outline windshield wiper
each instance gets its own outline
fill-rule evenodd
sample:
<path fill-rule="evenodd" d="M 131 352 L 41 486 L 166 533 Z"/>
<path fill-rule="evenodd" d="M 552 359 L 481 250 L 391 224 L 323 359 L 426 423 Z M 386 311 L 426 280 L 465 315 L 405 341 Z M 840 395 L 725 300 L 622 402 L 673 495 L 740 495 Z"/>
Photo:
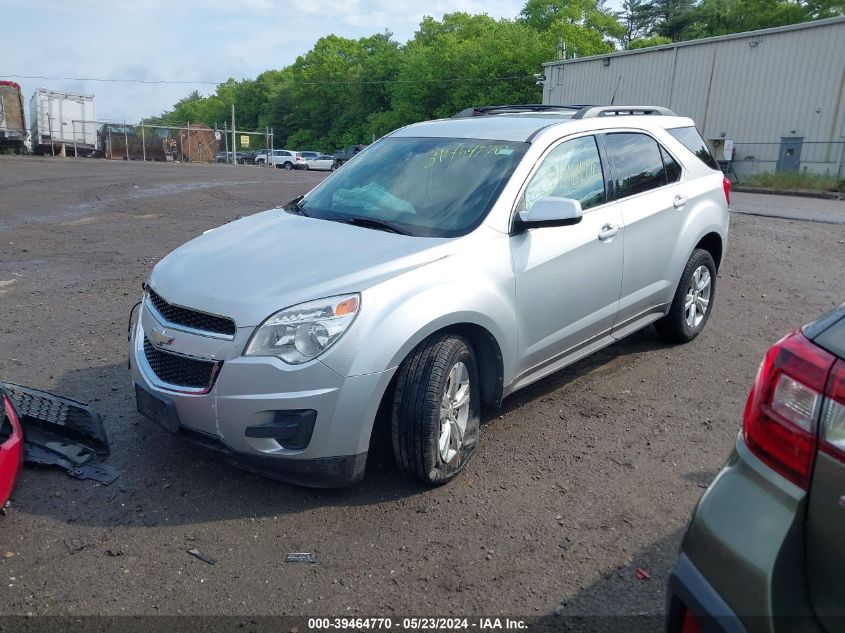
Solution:
<path fill-rule="evenodd" d="M 359 216 L 353 216 L 346 218 L 334 220 L 342 223 L 368 228 L 390 232 L 403 235 L 410 235 L 412 234 L 388 222 L 376 219 Z"/>
<path fill-rule="evenodd" d="M 306 217 L 310 217 L 303 207 L 302 201 L 304 200 L 304 196 L 299 196 L 292 200 L 283 207 L 283 210 L 290 213 Z"/>

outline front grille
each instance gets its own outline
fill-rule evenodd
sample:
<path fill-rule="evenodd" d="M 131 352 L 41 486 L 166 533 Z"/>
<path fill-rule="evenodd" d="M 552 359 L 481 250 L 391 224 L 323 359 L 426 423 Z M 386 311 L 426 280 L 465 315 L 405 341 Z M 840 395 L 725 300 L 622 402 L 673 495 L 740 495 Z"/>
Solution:
<path fill-rule="evenodd" d="M 234 321 L 230 318 L 212 315 L 170 304 L 149 287 L 148 295 L 151 302 L 155 308 L 165 319 L 174 324 L 183 325 L 198 330 L 233 336 L 237 330 Z"/>
<path fill-rule="evenodd" d="M 153 346 L 145 336 L 144 341 L 144 353 L 151 370 L 162 382 L 176 386 L 199 389 L 208 389 L 212 386 L 218 364 L 218 362 L 199 360 L 163 351 Z"/>

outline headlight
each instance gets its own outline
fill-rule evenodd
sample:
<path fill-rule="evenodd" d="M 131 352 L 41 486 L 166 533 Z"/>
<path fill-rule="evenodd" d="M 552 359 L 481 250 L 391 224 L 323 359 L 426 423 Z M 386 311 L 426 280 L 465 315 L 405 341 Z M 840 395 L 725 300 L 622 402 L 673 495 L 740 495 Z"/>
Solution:
<path fill-rule="evenodd" d="M 312 301 L 287 308 L 271 316 L 255 332 L 245 352 L 245 356 L 275 356 L 290 364 L 300 364 L 316 358 L 334 344 L 351 324 L 358 312 L 360 304 L 360 294 L 351 294 Z"/>

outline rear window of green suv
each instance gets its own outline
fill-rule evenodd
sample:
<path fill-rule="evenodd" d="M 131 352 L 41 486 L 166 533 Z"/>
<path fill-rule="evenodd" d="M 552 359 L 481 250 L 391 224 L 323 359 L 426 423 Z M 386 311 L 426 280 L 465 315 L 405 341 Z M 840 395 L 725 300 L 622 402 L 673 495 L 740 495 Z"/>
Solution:
<path fill-rule="evenodd" d="M 695 127 L 691 126 L 671 129 L 666 130 L 695 155 L 705 164 L 715 170 L 720 169 L 718 164 L 712 155 L 705 142 Z"/>

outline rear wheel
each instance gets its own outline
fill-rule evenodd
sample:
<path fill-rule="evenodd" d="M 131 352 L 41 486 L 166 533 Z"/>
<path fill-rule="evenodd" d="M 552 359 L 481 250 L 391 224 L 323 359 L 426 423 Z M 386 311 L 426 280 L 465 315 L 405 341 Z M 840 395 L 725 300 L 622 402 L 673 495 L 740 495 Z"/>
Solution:
<path fill-rule="evenodd" d="M 716 295 L 716 270 L 714 261 L 710 253 L 702 249 L 696 249 L 691 255 L 683 272 L 668 314 L 654 324 L 660 336 L 672 342 L 686 343 L 698 336 L 703 329 L 710 316 Z"/>
<path fill-rule="evenodd" d="M 397 377 L 392 413 L 392 439 L 396 462 L 405 475 L 414 480 L 433 486 L 445 484 L 462 471 L 476 450 L 480 417 L 480 396 L 477 364 L 474 352 L 468 341 L 459 336 L 435 335 L 418 346 L 400 367 Z"/>
<path fill-rule="evenodd" d="M 284 163 L 284 168 L 287 170 L 291 170 L 294 168 L 292 163 L 291 162 L 288 162 Z"/>

